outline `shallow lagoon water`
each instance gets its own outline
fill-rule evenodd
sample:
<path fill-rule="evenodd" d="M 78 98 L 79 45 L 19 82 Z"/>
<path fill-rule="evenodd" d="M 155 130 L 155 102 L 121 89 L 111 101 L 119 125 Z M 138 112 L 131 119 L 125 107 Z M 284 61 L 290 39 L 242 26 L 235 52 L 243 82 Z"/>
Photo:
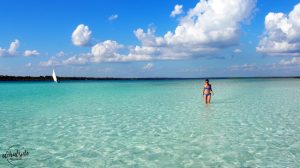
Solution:
<path fill-rule="evenodd" d="M 293 167 L 300 167 L 300 79 L 291 79 L 221 79 L 211 80 L 215 94 L 212 98 L 212 102 L 209 107 L 204 104 L 201 96 L 203 80 L 135 80 L 121 81 L 73 82 L 52 83 L 44 82 L 0 82 L 0 152 L 4 153 L 12 145 L 18 144 L 28 150 L 29 154 L 19 166 L 26 167 L 160 167 Z M 11 167 L 7 160 L 0 158 L 0 167 Z"/>

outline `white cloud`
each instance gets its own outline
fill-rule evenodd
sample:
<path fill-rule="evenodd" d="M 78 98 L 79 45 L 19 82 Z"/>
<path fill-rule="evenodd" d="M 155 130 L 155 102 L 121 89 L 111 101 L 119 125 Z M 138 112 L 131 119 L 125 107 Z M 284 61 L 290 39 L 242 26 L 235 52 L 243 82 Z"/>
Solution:
<path fill-rule="evenodd" d="M 120 49 L 124 48 L 124 46 L 120 44 L 119 45 L 116 41 L 106 40 L 106 41 L 98 43 L 91 48 L 91 52 L 73 56 L 63 60 L 57 57 L 53 57 L 51 58 L 46 62 L 41 62 L 40 65 L 42 66 L 63 65 L 68 65 L 85 64 L 91 62 L 91 63 L 108 62 L 118 62 L 139 61 L 148 61 L 152 59 L 149 55 L 143 55 L 141 54 L 151 52 L 151 48 L 147 47 L 141 48 L 138 46 L 135 47 L 130 49 L 130 53 L 126 55 L 127 54 L 120 54 L 119 51 Z"/>
<path fill-rule="evenodd" d="M 300 64 L 300 58 L 298 57 L 293 57 L 292 59 L 288 60 L 281 60 L 279 64 L 284 65 L 295 65 Z"/>
<path fill-rule="evenodd" d="M 167 32 L 164 38 L 168 44 L 174 44 L 183 43 L 198 44 L 208 48 L 217 48 L 234 45 L 238 42 L 238 37 L 240 29 L 239 24 L 250 16 L 252 10 L 256 4 L 256 0 L 227 0 L 225 4 L 223 0 L 201 0 L 193 9 L 189 10 L 188 14 L 183 18 L 181 20 L 174 33 Z"/>
<path fill-rule="evenodd" d="M 259 67 L 255 64 L 243 64 L 241 65 L 233 65 L 228 68 L 232 71 L 252 71 L 257 69 Z"/>
<path fill-rule="evenodd" d="M 179 4 L 175 5 L 174 9 L 171 13 L 170 15 L 171 17 L 175 17 L 177 15 L 181 14 L 183 12 L 182 7 L 183 9 L 183 5 L 177 5 Z"/>
<path fill-rule="evenodd" d="M 1 48 L 0 49 L 0 57 L 5 55 L 5 51 L 6 53 L 5 49 Z"/>
<path fill-rule="evenodd" d="M 36 50 L 26 50 L 22 53 L 24 54 L 18 52 L 17 50 L 20 46 L 20 41 L 17 39 L 12 42 L 11 43 L 8 49 L 6 49 L 0 48 L 0 56 L 18 56 L 22 55 L 26 57 L 38 55 L 40 55 L 40 53 Z"/>
<path fill-rule="evenodd" d="M 30 62 L 26 64 L 25 67 L 32 67 L 32 62 L 31 64 Z"/>
<path fill-rule="evenodd" d="M 121 56 L 118 52 L 119 49 L 123 47 L 124 46 L 119 44 L 115 41 L 107 40 L 101 43 L 98 43 L 91 48 L 92 60 L 94 62 L 108 61 L 109 62 L 119 60 Z"/>
<path fill-rule="evenodd" d="M 300 57 L 294 57 L 288 60 L 284 59 L 278 62 L 273 63 L 261 64 L 252 63 L 240 64 L 228 66 L 228 68 L 226 68 L 230 71 L 246 72 L 257 72 L 257 76 L 258 75 L 264 74 L 264 72 L 273 72 L 273 75 L 277 76 L 281 74 L 282 73 L 286 75 L 288 76 L 292 75 L 288 73 L 286 74 L 285 74 L 286 70 L 300 70 Z"/>
<path fill-rule="evenodd" d="M 236 53 L 241 53 L 243 51 L 241 49 L 237 48 L 236 49 L 235 48 L 233 52 Z"/>
<path fill-rule="evenodd" d="M 131 51 L 128 55 L 122 54 L 119 53 L 119 50 L 123 48 L 124 48 L 124 46 L 120 44 L 119 44 L 115 41 L 110 40 L 106 40 L 106 41 L 99 43 L 98 43 L 91 48 L 91 54 L 90 61 L 93 62 L 117 62 L 136 61 L 142 61 L 149 60 L 152 58 L 147 55 L 143 55 L 143 54 L 147 49 L 147 51 L 152 49 L 145 48 L 141 48 L 137 46 L 136 48 L 129 50 Z M 141 51 L 141 55 L 140 53 Z"/>
<path fill-rule="evenodd" d="M 17 55 L 17 49 L 18 49 L 20 45 L 20 41 L 17 39 L 12 42 L 11 43 L 8 49 L 0 48 L 0 56 L 13 56 Z"/>
<path fill-rule="evenodd" d="M 17 51 L 17 49 L 18 49 L 20 45 L 20 42 L 17 38 L 15 41 L 11 43 L 9 49 L 8 48 L 8 53 L 11 55 L 15 55 Z"/>
<path fill-rule="evenodd" d="M 270 12 L 265 18 L 265 32 L 256 48 L 257 51 L 268 55 L 283 55 L 296 56 L 300 56 L 300 3 L 298 3 L 291 12 L 287 15 L 283 13 L 276 13 Z"/>
<path fill-rule="evenodd" d="M 153 63 L 146 63 L 148 64 L 144 65 L 142 69 L 145 70 L 149 70 L 153 69 L 154 65 Z"/>
<path fill-rule="evenodd" d="M 240 28 L 240 24 L 249 18 L 256 4 L 256 0 L 228 0 L 225 4 L 223 0 L 200 0 L 195 7 L 189 10 L 186 15 L 181 18 L 174 32 L 169 31 L 162 36 L 156 36 L 154 28 L 150 28 L 145 32 L 143 29 L 139 28 L 134 31 L 134 34 L 141 44 L 136 46 L 125 47 L 117 42 L 112 40 L 108 40 L 98 43 L 91 48 L 91 52 L 87 56 L 78 56 L 66 62 L 104 62 L 140 61 L 163 60 L 169 60 L 184 59 L 192 57 L 197 57 L 206 56 L 221 49 L 237 45 L 239 41 Z M 86 45 L 90 39 L 91 32 L 87 26 L 79 25 L 73 33 L 72 38 L 74 35 L 73 41 L 75 45 Z M 121 48 L 127 50 L 126 52 L 120 52 Z M 80 57 L 84 57 L 84 59 L 80 61 L 78 60 Z M 183 7 L 176 7 L 179 9 Z"/>
<path fill-rule="evenodd" d="M 119 15 L 116 14 L 112 15 L 109 17 L 108 18 L 109 21 L 112 21 L 117 19 L 119 17 L 117 16 Z"/>
<path fill-rule="evenodd" d="M 58 61 L 52 58 L 50 59 L 49 60 L 44 62 L 40 62 L 40 66 L 46 67 L 53 66 L 57 66 L 62 65 L 61 62 Z"/>
<path fill-rule="evenodd" d="M 198 72 L 205 72 L 206 70 L 206 69 L 202 67 L 200 68 L 184 68 L 179 71 L 185 73 Z"/>
<path fill-rule="evenodd" d="M 256 0 L 228 0 L 225 4 L 223 0 L 201 0 L 196 6 L 188 11 L 187 15 L 181 18 L 179 25 L 176 28 L 174 32 L 168 31 L 163 37 L 156 37 L 154 29 L 148 29 L 147 33 L 141 29 L 137 29 L 135 32 L 136 37 L 141 41 L 142 45 L 141 47 L 156 47 L 156 53 L 157 59 L 182 59 L 193 56 L 202 56 L 215 51 L 238 44 L 240 29 L 240 24 L 244 21 L 248 19 L 252 12 L 252 11 L 256 4 Z"/>
<path fill-rule="evenodd" d="M 65 56 L 65 53 L 62 51 L 61 51 L 57 53 L 56 56 L 61 57 Z"/>
<path fill-rule="evenodd" d="M 130 49 L 129 54 L 123 57 L 122 56 L 122 61 L 146 61 L 154 59 L 150 56 L 155 53 L 157 49 L 154 47 L 145 47 L 135 46 L 135 47 Z"/>
<path fill-rule="evenodd" d="M 67 65 L 73 65 L 80 64 L 84 64 L 88 62 L 88 57 L 87 55 L 84 55 L 80 56 L 73 56 L 67 59 L 62 61 L 62 64 Z"/>
<path fill-rule="evenodd" d="M 84 25 L 85 24 L 81 24 L 79 25 L 78 25 L 76 29 L 73 31 L 72 36 L 72 41 L 74 45 L 79 46 L 84 46 L 89 45 L 91 37 L 91 33 L 92 33 L 89 29 L 89 27 Z"/>
<path fill-rule="evenodd" d="M 134 54 L 130 53 L 130 54 L 120 57 L 118 57 L 120 58 L 113 61 L 117 61 L 124 62 L 135 61 L 147 61 L 152 60 L 151 56 L 147 55 L 142 55 Z"/>
<path fill-rule="evenodd" d="M 31 56 L 36 56 L 41 54 L 36 50 L 25 50 L 24 52 L 24 56 L 28 57 Z"/>

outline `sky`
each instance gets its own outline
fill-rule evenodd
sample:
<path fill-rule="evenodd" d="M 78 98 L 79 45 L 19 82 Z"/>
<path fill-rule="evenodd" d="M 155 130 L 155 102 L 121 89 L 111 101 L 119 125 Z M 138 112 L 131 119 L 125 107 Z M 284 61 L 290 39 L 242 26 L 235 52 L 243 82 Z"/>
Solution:
<path fill-rule="evenodd" d="M 79 0 L 75 1 L 49 0 L 34 1 L 30 0 L 2 0 L 0 7 L 0 75 L 36 76 L 51 75 L 53 68 L 58 76 L 116 77 L 242 77 L 265 76 L 300 76 L 300 1 L 294 0 L 180 0 L 146 0 L 100 0 Z"/>

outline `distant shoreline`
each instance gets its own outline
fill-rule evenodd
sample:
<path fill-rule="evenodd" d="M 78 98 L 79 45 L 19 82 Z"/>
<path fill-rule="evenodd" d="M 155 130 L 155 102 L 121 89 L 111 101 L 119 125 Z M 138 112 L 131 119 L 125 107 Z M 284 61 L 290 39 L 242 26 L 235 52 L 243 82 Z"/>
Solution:
<path fill-rule="evenodd" d="M 206 79 L 205 77 L 193 78 L 189 78 L 169 77 L 161 77 L 137 78 L 131 78 L 109 77 L 61 77 L 59 76 L 57 77 L 59 81 L 84 81 L 88 80 L 89 81 L 108 80 L 183 80 L 202 79 Z M 53 81 L 52 76 L 14 76 L 0 75 L 0 81 Z M 275 76 L 271 77 L 208 77 L 208 79 L 240 79 L 259 78 L 300 78 L 300 76 L 288 77 Z"/>

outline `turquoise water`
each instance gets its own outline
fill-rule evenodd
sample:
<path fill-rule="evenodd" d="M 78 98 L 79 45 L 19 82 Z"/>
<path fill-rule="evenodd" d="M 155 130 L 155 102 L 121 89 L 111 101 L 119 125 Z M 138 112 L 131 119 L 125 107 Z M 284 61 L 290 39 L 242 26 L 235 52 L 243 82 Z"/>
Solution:
<path fill-rule="evenodd" d="M 6 82 L 0 83 L 0 152 L 4 153 L 11 145 L 20 145 L 29 151 L 29 156 L 23 158 L 22 167 L 147 167 L 151 168 L 160 167 L 267 167 L 300 167 L 300 79 L 220 79 L 211 81 L 215 94 L 209 107 L 204 104 L 201 95 L 202 80 L 124 81 L 74 82 L 63 82 L 58 84 L 43 82 Z M 7 160 L 0 158 L 0 167 L 11 167 Z"/>

